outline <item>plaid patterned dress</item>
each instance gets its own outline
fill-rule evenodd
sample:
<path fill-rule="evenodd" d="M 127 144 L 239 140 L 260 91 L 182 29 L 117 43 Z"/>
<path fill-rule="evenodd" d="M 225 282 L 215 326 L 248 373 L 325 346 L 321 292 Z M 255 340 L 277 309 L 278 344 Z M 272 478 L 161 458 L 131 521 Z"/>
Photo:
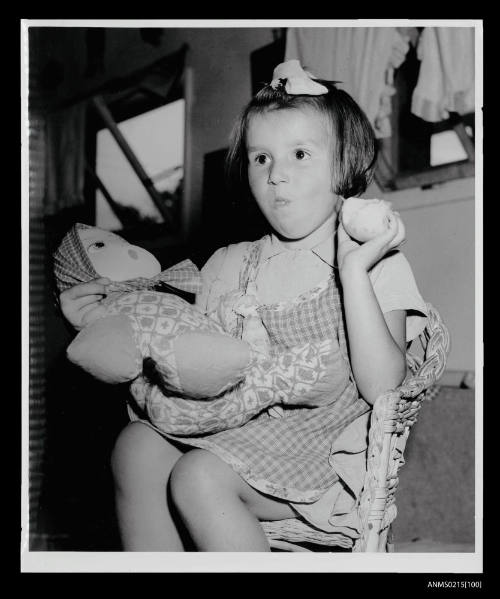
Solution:
<path fill-rule="evenodd" d="M 316 501 L 340 479 L 331 465 L 332 444 L 347 426 L 371 408 L 360 398 L 349 365 L 338 284 L 333 275 L 330 279 L 292 301 L 258 307 L 258 312 L 271 340 L 271 349 L 276 350 L 332 338 L 340 347 L 343 360 L 334 367 L 348 375 L 340 379 L 348 381 L 343 388 L 332 389 L 332 403 L 322 407 L 284 407 L 282 417 L 274 417 L 266 410 L 241 427 L 223 431 L 200 438 L 175 438 L 185 444 L 209 450 L 226 462 L 252 486 L 264 493 L 292 502 L 312 503 Z M 240 272 L 240 290 L 246 292 L 254 280 L 258 269 L 262 240 L 251 245 Z M 243 331 L 243 319 L 239 318 L 234 335 L 242 336 Z"/>

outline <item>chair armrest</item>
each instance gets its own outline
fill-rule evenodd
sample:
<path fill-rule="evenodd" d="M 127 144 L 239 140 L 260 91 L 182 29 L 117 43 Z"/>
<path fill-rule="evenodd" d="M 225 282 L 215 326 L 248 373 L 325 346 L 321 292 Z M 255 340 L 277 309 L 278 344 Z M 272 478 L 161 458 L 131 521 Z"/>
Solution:
<path fill-rule="evenodd" d="M 398 471 L 404 463 L 404 452 L 411 428 L 416 421 L 423 401 L 429 394 L 443 372 L 450 346 L 449 334 L 438 313 L 431 305 L 427 303 L 428 313 L 428 322 L 420 338 L 424 353 L 422 360 L 409 353 L 407 360 L 411 374 L 398 388 L 380 395 L 374 403 L 370 421 L 367 460 L 367 470 L 359 504 L 359 513 L 362 523 L 363 533 L 355 544 L 354 551 L 385 551 L 389 527 L 396 516 L 395 494 L 398 484 Z"/>

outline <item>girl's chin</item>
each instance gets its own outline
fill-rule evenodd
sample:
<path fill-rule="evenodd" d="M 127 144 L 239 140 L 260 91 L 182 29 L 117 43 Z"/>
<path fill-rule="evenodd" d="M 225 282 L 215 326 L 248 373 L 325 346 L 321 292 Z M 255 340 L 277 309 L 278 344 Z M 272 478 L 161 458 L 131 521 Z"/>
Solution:
<path fill-rule="evenodd" d="M 286 242 L 297 242 L 303 240 L 305 240 L 315 232 L 313 231 L 306 231 L 298 229 L 297 230 L 281 229 L 274 229 L 275 233 L 280 240 Z"/>
<path fill-rule="evenodd" d="M 280 239 L 288 241 L 296 241 L 308 236 L 310 233 L 309 231 L 305 231 L 299 227 L 290 227 L 274 226 L 273 228 L 275 233 Z"/>
<path fill-rule="evenodd" d="M 322 235 L 322 233 L 326 228 L 326 223 L 313 227 L 304 228 L 303 223 L 296 226 L 278 227 L 273 227 L 275 233 L 281 241 L 296 242 L 305 240 L 316 235 Z"/>
<path fill-rule="evenodd" d="M 310 215 L 306 214 L 300 219 L 295 214 L 294 218 L 286 218 L 276 219 L 267 217 L 277 236 L 282 240 L 291 242 L 304 240 L 312 236 L 325 234 L 331 229 L 333 233 L 336 228 L 337 222 L 337 215 L 335 211 L 332 214 L 318 215 L 318 217 L 311 222 Z"/>

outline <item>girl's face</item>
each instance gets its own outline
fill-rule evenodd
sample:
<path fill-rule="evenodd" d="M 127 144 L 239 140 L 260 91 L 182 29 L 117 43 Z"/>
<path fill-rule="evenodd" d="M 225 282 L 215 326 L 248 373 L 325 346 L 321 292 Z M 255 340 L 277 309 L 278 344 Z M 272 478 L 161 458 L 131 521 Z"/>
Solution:
<path fill-rule="evenodd" d="M 248 176 L 251 190 L 261 210 L 275 231 L 283 237 L 290 240 L 304 239 L 313 233 L 327 221 L 336 211 L 338 196 L 333 192 L 332 171 L 332 141 L 331 125 L 326 117 L 313 109 L 306 108 L 301 110 L 293 109 L 275 110 L 251 117 L 247 130 Z"/>

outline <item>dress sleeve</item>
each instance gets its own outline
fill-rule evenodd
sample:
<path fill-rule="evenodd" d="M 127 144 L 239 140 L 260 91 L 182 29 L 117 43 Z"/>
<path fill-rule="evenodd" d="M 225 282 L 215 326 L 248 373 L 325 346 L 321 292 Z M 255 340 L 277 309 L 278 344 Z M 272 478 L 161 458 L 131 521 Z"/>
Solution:
<path fill-rule="evenodd" d="M 395 310 L 406 310 L 407 314 L 406 327 L 406 339 L 408 343 L 419 335 L 425 327 L 428 313 L 427 306 L 418 289 L 411 267 L 406 258 L 400 251 L 396 251 L 379 262 L 370 272 L 370 277 L 374 291 L 383 313 Z"/>
<path fill-rule="evenodd" d="M 217 310 L 220 298 L 224 295 L 239 288 L 239 277 L 243 262 L 243 258 L 248 248 L 249 242 L 242 242 L 237 244 L 233 244 L 216 250 L 201 269 L 201 273 L 203 284 L 203 289 L 202 293 L 197 295 L 196 304 L 199 309 L 206 314 L 212 315 Z"/>
<path fill-rule="evenodd" d="M 209 299 L 211 295 L 211 291 L 222 269 L 227 251 L 227 246 L 216 250 L 201 269 L 201 274 L 203 286 L 203 290 L 196 298 L 196 306 L 204 313 L 208 313 L 208 307 Z"/>

